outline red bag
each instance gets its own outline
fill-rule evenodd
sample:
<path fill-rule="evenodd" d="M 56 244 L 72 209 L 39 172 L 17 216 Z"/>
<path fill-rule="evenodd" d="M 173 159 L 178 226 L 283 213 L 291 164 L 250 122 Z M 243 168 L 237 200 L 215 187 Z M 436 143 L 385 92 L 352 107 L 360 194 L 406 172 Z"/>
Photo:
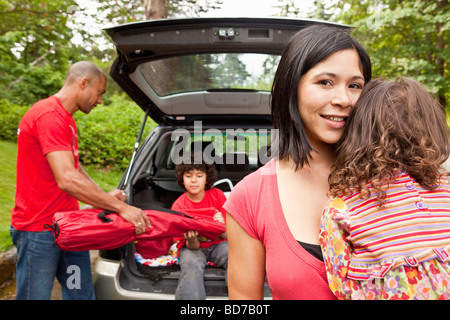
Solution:
<path fill-rule="evenodd" d="M 217 240 L 221 233 L 225 232 L 225 226 L 222 224 L 214 221 L 213 217 L 217 210 L 211 206 L 210 208 L 194 209 L 189 209 L 183 210 L 183 213 L 195 219 L 199 222 L 201 222 L 201 226 L 197 224 L 197 228 L 187 220 L 186 229 L 181 234 L 173 236 L 181 238 L 178 244 L 178 248 L 180 248 L 184 245 L 185 241 L 182 234 L 189 230 L 194 230 L 198 231 L 200 237 L 206 238 L 210 240 Z M 163 255 L 167 255 L 170 248 L 174 241 L 174 238 L 167 238 L 156 240 L 151 237 L 142 237 L 138 236 L 135 242 L 135 247 L 137 252 L 142 255 L 143 258 L 148 259 L 156 258 Z M 212 220 L 213 225 L 210 224 Z"/>
<path fill-rule="evenodd" d="M 55 237 L 55 241 L 59 248 L 66 251 L 101 250 L 107 250 L 114 249 L 139 239 L 150 239 L 157 240 L 181 236 L 189 230 L 196 230 L 205 237 L 216 237 L 221 233 L 225 232 L 225 225 L 212 219 L 210 214 L 196 215 L 189 216 L 185 214 L 169 210 L 165 211 L 155 210 L 143 210 L 145 214 L 149 217 L 152 227 L 147 229 L 145 233 L 136 236 L 134 225 L 126 221 L 117 214 L 100 209 L 81 210 L 55 213 L 52 226 L 46 226 L 51 228 Z M 210 208 L 204 210 L 216 210 Z"/>

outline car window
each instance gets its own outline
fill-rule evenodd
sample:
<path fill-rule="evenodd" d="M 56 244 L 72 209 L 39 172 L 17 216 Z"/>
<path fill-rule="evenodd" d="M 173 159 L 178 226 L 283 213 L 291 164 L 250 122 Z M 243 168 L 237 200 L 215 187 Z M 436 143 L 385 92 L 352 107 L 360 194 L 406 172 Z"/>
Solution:
<path fill-rule="evenodd" d="M 226 153 L 241 154 L 246 154 L 251 168 L 255 169 L 261 165 L 267 163 L 268 159 L 267 152 L 271 142 L 271 130 L 265 129 L 229 129 L 224 131 L 214 130 L 208 130 L 202 134 L 194 133 L 178 135 L 175 133 L 171 136 L 172 141 L 164 158 L 162 167 L 166 169 L 174 169 L 176 163 L 181 161 L 179 157 L 185 152 L 190 153 L 194 147 L 195 143 L 200 142 L 202 147 L 205 152 L 205 156 L 212 156 L 218 164 L 222 162 Z M 212 147 L 207 146 L 212 143 Z"/>
<path fill-rule="evenodd" d="M 159 96 L 163 96 L 194 91 L 235 90 L 247 90 L 270 91 L 275 70 L 279 62 L 280 57 L 276 55 L 241 53 L 239 54 L 202 54 L 179 56 L 161 60 L 151 61 L 140 65 L 138 69 L 152 88 Z"/>

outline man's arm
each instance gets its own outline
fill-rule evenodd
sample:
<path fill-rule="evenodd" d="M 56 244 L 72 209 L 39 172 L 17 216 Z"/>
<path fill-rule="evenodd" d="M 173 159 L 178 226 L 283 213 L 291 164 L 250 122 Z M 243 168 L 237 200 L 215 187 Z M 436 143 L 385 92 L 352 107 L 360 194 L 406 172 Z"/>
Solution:
<path fill-rule="evenodd" d="M 116 212 L 135 226 L 137 234 L 145 232 L 145 227 L 151 227 L 150 221 L 141 209 L 129 205 L 110 194 L 106 193 L 96 184 L 89 177 L 83 169 L 79 171 L 75 169 L 73 156 L 71 151 L 56 151 L 47 154 L 46 156 L 52 170 L 54 176 L 59 188 L 78 200 L 95 207 Z"/>
<path fill-rule="evenodd" d="M 125 193 L 122 190 L 116 189 L 109 191 L 108 193 L 113 196 L 117 198 L 122 201 L 126 201 L 126 197 Z M 97 185 L 95 181 L 91 178 L 81 165 L 80 163 L 79 166 L 78 171 L 87 178 L 93 183 Z"/>

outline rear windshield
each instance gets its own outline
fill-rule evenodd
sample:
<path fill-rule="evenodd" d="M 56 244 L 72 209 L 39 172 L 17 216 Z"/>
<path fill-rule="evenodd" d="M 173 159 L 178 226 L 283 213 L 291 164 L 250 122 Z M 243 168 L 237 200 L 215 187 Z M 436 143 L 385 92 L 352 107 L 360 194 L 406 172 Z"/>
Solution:
<path fill-rule="evenodd" d="M 196 91 L 235 90 L 245 90 L 270 91 L 275 71 L 278 65 L 280 57 L 275 55 L 242 53 L 238 54 L 227 54 L 201 54 L 180 56 L 148 62 L 139 66 L 139 70 L 158 96 L 166 96 L 174 94 Z"/>

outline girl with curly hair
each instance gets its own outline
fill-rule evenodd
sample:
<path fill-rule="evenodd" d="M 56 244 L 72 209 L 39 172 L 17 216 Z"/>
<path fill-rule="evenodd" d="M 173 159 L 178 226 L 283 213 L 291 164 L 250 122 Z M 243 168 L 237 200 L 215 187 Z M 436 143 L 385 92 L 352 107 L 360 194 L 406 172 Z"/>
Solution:
<path fill-rule="evenodd" d="M 366 85 L 348 120 L 344 133 L 338 144 L 336 160 L 329 177 L 331 199 L 322 217 L 320 239 L 330 288 L 339 299 L 450 299 L 450 185 L 442 168 L 450 153 L 449 132 L 443 107 L 416 80 L 401 78 L 395 81 L 373 80 Z"/>

